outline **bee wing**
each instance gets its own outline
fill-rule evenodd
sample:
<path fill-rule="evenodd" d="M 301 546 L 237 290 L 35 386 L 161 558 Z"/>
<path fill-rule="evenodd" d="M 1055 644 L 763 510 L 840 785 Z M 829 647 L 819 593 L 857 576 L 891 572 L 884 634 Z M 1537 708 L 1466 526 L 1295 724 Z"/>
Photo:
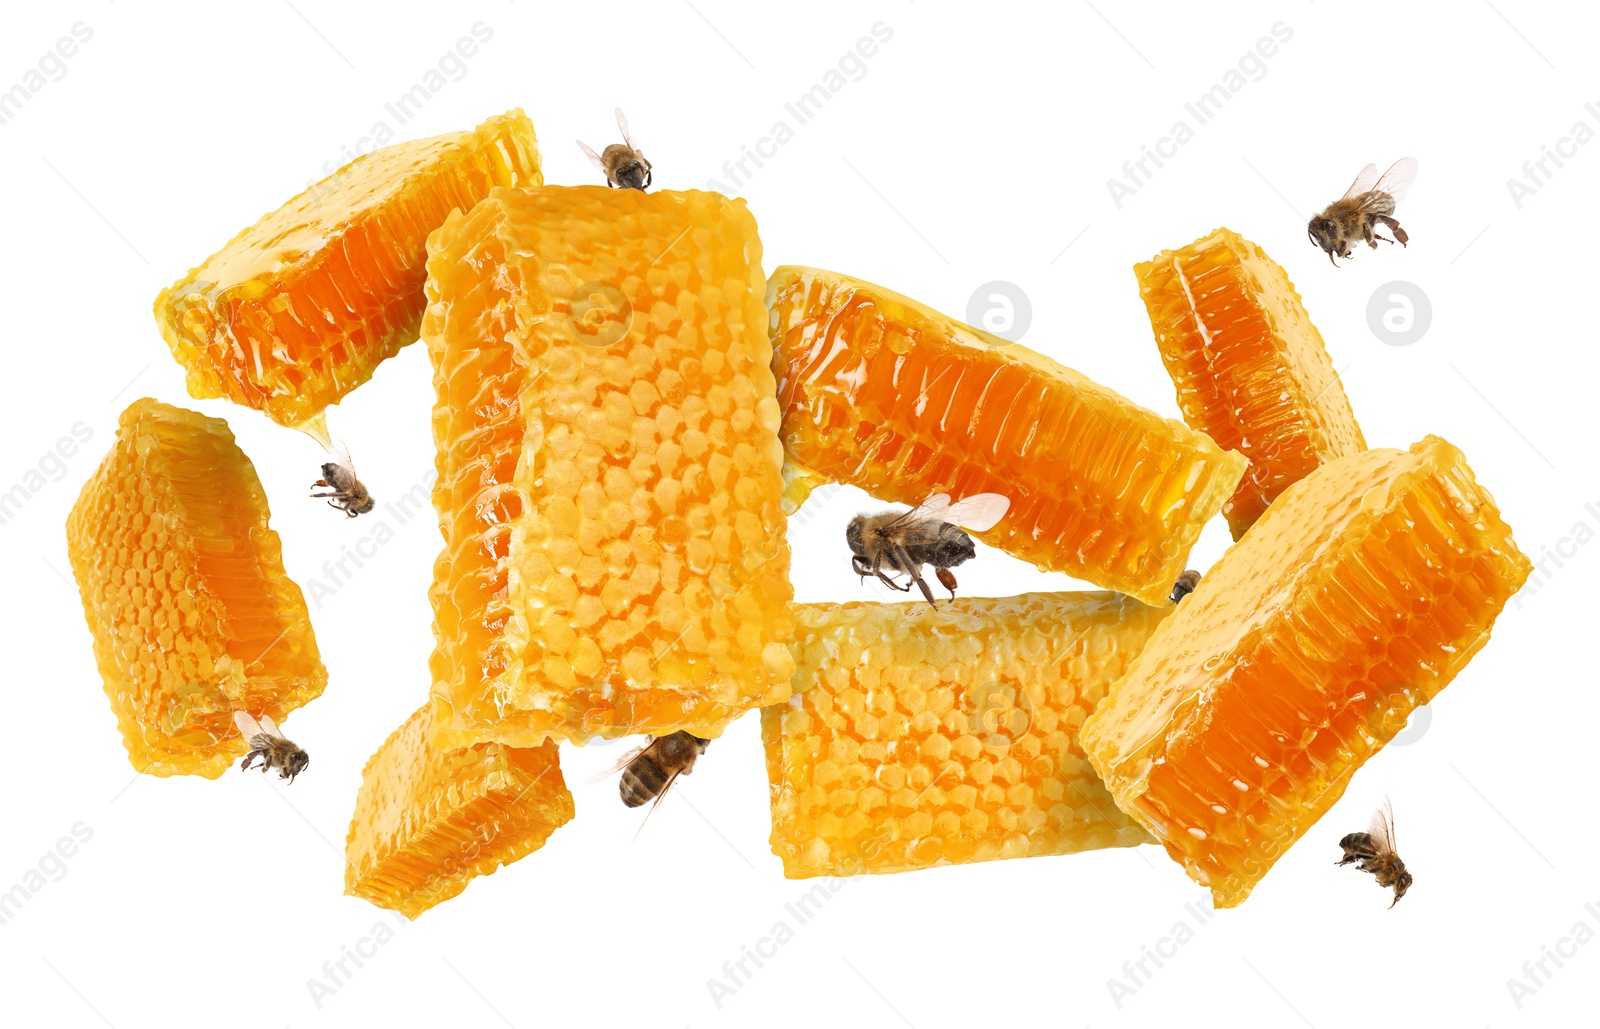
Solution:
<path fill-rule="evenodd" d="M 592 784 L 607 778 L 619 772 L 645 751 L 646 747 L 636 747 L 624 755 L 619 761 L 605 769 L 592 775 L 584 780 L 584 784 Z"/>
<path fill-rule="evenodd" d="M 1392 805 L 1386 796 L 1383 806 L 1377 809 L 1374 813 L 1369 831 L 1379 852 L 1395 852 Z"/>
<path fill-rule="evenodd" d="M 235 723 L 244 738 L 247 742 L 263 732 L 262 727 L 252 716 L 241 710 L 235 710 L 233 714 Z"/>
<path fill-rule="evenodd" d="M 677 769 L 670 776 L 660 792 L 650 806 L 636 831 L 634 839 L 636 841 L 644 826 L 656 809 L 672 788 L 682 771 Z"/>
<path fill-rule="evenodd" d="M 914 508 L 905 512 L 887 524 L 892 526 L 902 524 L 909 521 L 947 521 L 946 513 L 951 506 L 949 494 L 941 493 L 931 496 Z"/>
<path fill-rule="evenodd" d="M 618 127 L 625 143 L 629 149 L 638 150 L 631 136 L 627 119 L 621 108 L 617 107 L 615 111 Z"/>
<path fill-rule="evenodd" d="M 335 458 L 336 462 L 348 472 L 352 479 L 357 478 L 353 461 L 348 446 L 340 439 L 331 440 L 330 452 Z"/>
<path fill-rule="evenodd" d="M 950 506 L 944 515 L 944 520 L 955 524 L 968 531 L 982 532 L 992 528 L 1003 518 L 1009 508 L 1010 501 L 1006 496 L 995 493 L 981 493 L 965 497 Z"/>
<path fill-rule="evenodd" d="M 286 740 L 283 734 L 274 721 L 270 716 L 263 714 L 259 720 L 260 728 L 266 732 L 269 736 L 281 740 Z"/>
<path fill-rule="evenodd" d="M 1369 163 L 1357 176 L 1347 191 L 1341 199 L 1349 199 L 1371 190 L 1377 179 L 1377 168 L 1375 163 Z"/>
<path fill-rule="evenodd" d="M 1370 189 L 1374 192 L 1384 193 L 1397 202 L 1403 198 L 1414 180 L 1418 169 L 1418 161 L 1413 157 L 1405 157 L 1395 162 Z"/>
<path fill-rule="evenodd" d="M 603 171 L 605 170 L 605 165 L 601 157 L 592 149 L 586 144 L 580 140 L 576 143 L 595 167 Z"/>

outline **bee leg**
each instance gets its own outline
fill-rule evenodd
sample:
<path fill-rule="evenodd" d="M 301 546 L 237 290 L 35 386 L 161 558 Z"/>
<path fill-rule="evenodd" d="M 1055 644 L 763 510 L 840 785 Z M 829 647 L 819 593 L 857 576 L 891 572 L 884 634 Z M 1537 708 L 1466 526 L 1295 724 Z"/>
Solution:
<path fill-rule="evenodd" d="M 1381 222 L 1389 228 L 1398 242 L 1404 247 L 1408 244 L 1408 235 L 1400 226 L 1397 220 L 1391 217 L 1385 216 L 1376 216 L 1376 220 Z"/>
<path fill-rule="evenodd" d="M 918 586 L 932 608 L 937 609 L 936 601 L 928 585 L 920 574 L 920 566 L 917 562 L 913 561 L 903 548 L 897 548 L 897 557 L 907 570 L 912 582 Z"/>
<path fill-rule="evenodd" d="M 881 557 L 874 560 L 871 569 L 872 574 L 892 588 L 901 591 L 910 591 L 910 585 L 901 585 L 886 575 L 881 569 Z"/>

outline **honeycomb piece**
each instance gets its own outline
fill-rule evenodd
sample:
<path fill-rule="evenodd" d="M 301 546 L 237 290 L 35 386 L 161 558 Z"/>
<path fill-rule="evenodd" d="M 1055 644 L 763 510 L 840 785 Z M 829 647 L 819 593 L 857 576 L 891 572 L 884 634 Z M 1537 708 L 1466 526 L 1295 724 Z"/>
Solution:
<path fill-rule="evenodd" d="M 1365 442 L 1321 336 L 1309 318 L 1286 272 L 1257 246 L 1223 227 L 1181 249 L 1164 251 L 1134 269 L 1164 363 L 1177 388 L 1178 404 L 1188 424 L 1250 460 L 1250 467 L 1223 510 L 1236 541 L 1283 490 L 1321 464 L 1365 449 Z"/>
<path fill-rule="evenodd" d="M 367 763 L 347 839 L 346 892 L 414 919 L 431 907 L 462 892 L 473 878 L 490 873 L 542 847 L 551 834 L 574 817 L 574 800 L 563 779 L 554 741 L 530 749 L 487 743 L 459 749 L 437 749 L 432 743 L 432 706 L 424 705 L 387 739 Z"/>
<path fill-rule="evenodd" d="M 712 739 L 738 713 L 789 697 L 792 623 L 777 421 L 756 226 L 742 202 L 711 193 L 544 187 L 496 191 L 469 214 L 453 216 L 431 239 L 425 337 L 435 366 L 438 482 L 434 494 L 446 540 L 433 587 L 438 640 L 432 668 L 441 746 L 487 740 L 529 747 L 553 734 L 573 741 L 685 730 Z"/>
<path fill-rule="evenodd" d="M 390 145 L 360 157 L 259 220 L 156 299 L 155 317 L 176 360 L 186 369 L 188 390 L 196 399 L 222 398 L 263 411 L 279 424 L 298 425 L 310 420 L 370 378 L 378 364 L 415 339 L 424 306 L 426 238 L 453 208 L 469 209 L 494 187 L 543 182 L 533 126 L 521 109 L 490 119 L 475 130 Z"/>
<path fill-rule="evenodd" d="M 301 590 L 285 573 L 278 534 L 270 528 L 267 500 L 253 465 L 237 446 L 226 422 L 143 398 L 122 412 L 114 446 L 82 491 L 66 522 L 68 553 L 94 643 L 97 664 L 133 767 L 155 775 L 197 774 L 214 779 L 249 748 L 232 723 L 234 708 L 279 720 L 322 693 L 327 681 Z"/>
<path fill-rule="evenodd" d="M 998 599 L 961 598 L 934 611 L 921 602 L 797 605 L 797 669 L 791 701 L 761 711 L 773 816 L 771 843 L 789 878 L 906 871 L 936 865 L 1062 853 L 1151 842 L 1117 807 L 1086 761 L 1077 734 L 1088 715 L 1172 608 L 1154 608 L 1112 593 L 1045 593 Z"/>
<path fill-rule="evenodd" d="M 1459 450 L 1432 435 L 1409 450 L 1368 450 L 1325 464 L 1288 488 L 1159 629 L 1083 728 L 1083 746 L 1121 808 L 1158 838 L 1196 881 L 1210 888 L 1217 907 L 1239 905 L 1274 862 L 1336 802 L 1355 770 L 1405 726 L 1413 710 L 1435 697 L 1487 641 L 1493 620 L 1531 571 L 1488 493 L 1479 487 Z"/>
<path fill-rule="evenodd" d="M 1176 420 L 1162 418 L 1040 354 L 950 319 L 888 290 L 835 273 L 800 267 L 780 267 L 767 285 L 783 419 L 781 432 L 788 459 L 786 506 L 791 511 L 819 481 L 836 481 L 859 487 L 883 500 L 917 505 L 932 494 L 1002 493 L 1012 501 L 1006 517 L 990 531 L 974 535 L 1046 570 L 1060 571 L 1162 606 L 1200 531 L 1234 489 L 1248 462 Z"/>

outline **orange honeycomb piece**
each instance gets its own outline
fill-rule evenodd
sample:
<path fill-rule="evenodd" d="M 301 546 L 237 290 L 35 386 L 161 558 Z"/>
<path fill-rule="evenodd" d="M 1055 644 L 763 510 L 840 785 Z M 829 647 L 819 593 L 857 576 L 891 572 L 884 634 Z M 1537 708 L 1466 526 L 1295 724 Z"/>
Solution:
<path fill-rule="evenodd" d="M 1172 608 L 1154 608 L 1113 593 L 1043 593 L 1000 599 L 962 598 L 933 610 L 921 602 L 797 605 L 797 669 L 791 701 L 761 711 L 773 816 L 771 843 L 789 878 L 896 872 L 947 864 L 1063 853 L 1152 842 L 1116 805 L 1086 761 L 1077 736 L 1086 718 Z"/>
<path fill-rule="evenodd" d="M 1373 449 L 1325 464 L 1288 488 L 1159 629 L 1082 730 L 1084 747 L 1121 808 L 1158 838 L 1194 880 L 1211 889 L 1216 907 L 1239 905 L 1271 867 L 1339 798 L 1355 770 L 1405 726 L 1412 712 L 1442 690 L 1487 641 L 1495 617 L 1531 571 L 1488 493 L 1479 487 L 1459 450 L 1432 435 L 1409 450 Z"/>
<path fill-rule="evenodd" d="M 1196 538 L 1234 489 L 1248 462 L 1174 419 L 1164 419 L 1044 356 L 943 316 L 898 294 L 844 275 L 810 268 L 780 267 L 768 283 L 789 485 L 786 503 L 792 511 L 818 481 L 836 481 L 859 487 L 883 500 L 917 505 L 932 494 L 1002 493 L 1012 501 L 1005 519 L 977 537 L 1045 570 L 1061 571 L 1154 605 L 1164 604 Z"/>
<path fill-rule="evenodd" d="M 158 776 L 196 774 L 215 779 L 249 748 L 233 725 L 233 709 L 278 720 L 321 694 L 327 681 L 301 589 L 285 574 L 278 534 L 270 528 L 267 500 L 255 470 L 224 421 L 143 398 L 121 413 L 115 445 L 80 493 L 66 523 L 68 554 L 92 635 L 97 663 L 133 767 Z"/>
<path fill-rule="evenodd" d="M 778 425 L 757 230 L 743 203 L 711 193 L 546 187 L 496 191 L 469 214 L 452 216 L 430 241 L 429 307 L 422 330 L 435 366 L 438 482 L 434 494 L 446 540 L 433 587 L 439 643 L 432 667 L 441 746 L 490 740 L 529 747 L 552 735 L 575 741 L 686 730 L 707 739 L 749 708 L 788 698 L 792 625 Z"/>
<path fill-rule="evenodd" d="M 1249 469 L 1223 510 L 1236 541 L 1282 491 L 1322 464 L 1365 449 L 1366 444 L 1323 341 L 1283 268 L 1254 244 L 1223 227 L 1181 249 L 1164 251 L 1134 269 L 1163 360 L 1176 386 L 1179 407 L 1189 425 L 1250 459 Z"/>
<path fill-rule="evenodd" d="M 432 743 L 432 708 L 426 704 L 392 734 L 366 764 L 347 840 L 346 893 L 414 918 L 435 905 L 462 892 L 473 878 L 488 874 L 541 848 L 554 831 L 574 817 L 574 800 L 562 777 L 555 742 L 524 749 L 489 743 L 458 749 L 437 749 Z"/>
<path fill-rule="evenodd" d="M 394 144 L 357 158 L 249 227 L 156 299 L 155 317 L 176 360 L 186 369 L 188 390 L 196 399 L 223 398 L 261 411 L 284 426 L 306 423 L 370 378 L 378 364 L 415 339 L 424 306 L 426 239 L 453 208 L 469 209 L 493 187 L 543 182 L 533 125 L 521 110 L 513 110 L 469 131 Z"/>

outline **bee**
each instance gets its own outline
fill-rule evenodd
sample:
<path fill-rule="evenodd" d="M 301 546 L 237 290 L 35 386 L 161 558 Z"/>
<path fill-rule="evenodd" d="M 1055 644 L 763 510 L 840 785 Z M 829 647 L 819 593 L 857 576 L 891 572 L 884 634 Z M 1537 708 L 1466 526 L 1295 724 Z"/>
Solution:
<path fill-rule="evenodd" d="M 273 720 L 264 714 L 257 720 L 243 711 L 234 711 L 234 720 L 240 732 L 251 748 L 241 763 L 241 770 L 248 770 L 257 757 L 262 758 L 261 769 L 263 773 L 277 767 L 280 779 L 287 779 L 291 782 L 309 766 L 309 756 L 305 751 L 284 737 Z"/>
<path fill-rule="evenodd" d="M 654 739 L 647 745 L 630 751 L 618 763 L 586 780 L 592 783 L 621 770 L 619 793 L 624 805 L 629 808 L 636 808 L 652 800 L 651 811 L 660 803 L 679 776 L 691 773 L 698 759 L 709 746 L 710 740 L 695 736 L 685 731 L 679 731 Z"/>
<path fill-rule="evenodd" d="M 373 511 L 375 503 L 367 489 L 359 480 L 347 449 L 342 443 L 336 443 L 335 448 L 338 461 L 322 464 L 322 478 L 313 483 L 312 489 L 325 488 L 332 492 L 309 494 L 313 498 L 329 498 L 328 506 L 342 511 L 350 518 Z"/>
<path fill-rule="evenodd" d="M 1351 246 L 1358 241 L 1364 241 L 1375 250 L 1378 241 L 1408 243 L 1408 236 L 1393 216 L 1398 201 L 1404 197 L 1416 175 L 1418 164 L 1415 158 L 1407 157 L 1395 162 L 1381 178 L 1376 178 L 1376 164 L 1370 164 L 1363 169 L 1344 196 L 1327 207 L 1308 222 L 1308 238 L 1328 254 L 1331 262 L 1337 267 L 1334 257 L 1352 258 Z M 1375 224 L 1381 222 L 1393 232 L 1393 240 L 1375 233 Z"/>
<path fill-rule="evenodd" d="M 1348 834 L 1339 841 L 1345 855 L 1337 864 L 1341 866 L 1354 862 L 1361 871 L 1373 873 L 1379 886 L 1393 889 L 1395 895 L 1390 908 L 1402 898 L 1414 881 L 1396 851 L 1392 807 L 1385 797 L 1384 806 L 1375 811 L 1369 831 Z"/>
<path fill-rule="evenodd" d="M 619 106 L 615 111 L 618 126 L 625 142 L 608 145 L 602 154 L 597 154 L 586 144 L 579 140 L 577 144 L 595 166 L 603 171 L 609 187 L 638 189 L 642 191 L 651 185 L 653 177 L 652 166 L 635 144 L 630 135 L 627 119 Z"/>
<path fill-rule="evenodd" d="M 894 589 L 907 592 L 916 584 L 930 605 L 936 607 L 935 598 L 919 571 L 924 564 L 933 566 L 938 579 L 954 598 L 957 581 L 950 569 L 976 556 L 975 544 L 965 530 L 980 532 L 990 529 L 1002 519 L 1009 507 L 1009 499 L 996 493 L 974 494 L 952 504 L 948 493 L 934 495 L 910 511 L 855 516 L 846 528 L 846 541 L 852 553 L 852 569 L 864 580 L 870 574 Z M 911 581 L 902 585 L 884 571 L 906 573 Z"/>
<path fill-rule="evenodd" d="M 1170 602 L 1174 604 L 1178 603 L 1195 590 L 1201 579 L 1201 573 L 1192 569 L 1183 572 L 1175 583 L 1169 597 Z"/>

